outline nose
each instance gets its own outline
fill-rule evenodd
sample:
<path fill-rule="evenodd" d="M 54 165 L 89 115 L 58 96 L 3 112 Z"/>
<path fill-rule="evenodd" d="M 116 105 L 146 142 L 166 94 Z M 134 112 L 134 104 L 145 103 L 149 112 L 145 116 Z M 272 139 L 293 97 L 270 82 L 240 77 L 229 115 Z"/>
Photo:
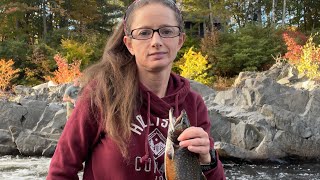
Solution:
<path fill-rule="evenodd" d="M 151 41 L 152 47 L 161 47 L 163 44 L 162 39 L 158 31 L 155 31 L 153 34 L 153 38 L 152 36 Z"/>

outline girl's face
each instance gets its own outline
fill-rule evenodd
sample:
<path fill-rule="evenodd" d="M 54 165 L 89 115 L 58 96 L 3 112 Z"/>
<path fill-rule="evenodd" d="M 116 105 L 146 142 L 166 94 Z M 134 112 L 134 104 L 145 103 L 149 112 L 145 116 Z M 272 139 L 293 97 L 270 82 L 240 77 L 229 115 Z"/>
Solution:
<path fill-rule="evenodd" d="M 160 37 L 159 32 L 154 32 L 153 36 L 149 39 L 141 40 L 134 39 L 126 35 L 123 40 L 131 54 L 135 56 L 136 61 L 138 68 L 139 73 L 154 72 L 168 71 L 171 72 L 172 63 L 176 57 L 177 53 L 182 46 L 185 39 L 185 34 L 183 33 L 176 37 L 170 38 L 166 38 Z M 133 17 L 132 23 L 130 29 L 133 30 L 139 28 L 147 28 L 156 29 L 168 26 L 177 26 L 179 25 L 175 17 L 174 11 L 168 7 L 160 4 L 150 4 L 136 10 L 133 14 L 129 14 Z M 140 32 L 138 33 L 142 34 L 145 32 Z M 164 31 L 165 34 L 168 31 Z"/>

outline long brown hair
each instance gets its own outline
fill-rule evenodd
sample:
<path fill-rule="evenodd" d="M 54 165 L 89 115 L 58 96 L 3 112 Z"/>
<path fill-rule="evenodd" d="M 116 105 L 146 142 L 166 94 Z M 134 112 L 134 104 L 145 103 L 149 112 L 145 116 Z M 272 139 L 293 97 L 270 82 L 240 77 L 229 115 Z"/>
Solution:
<path fill-rule="evenodd" d="M 89 86 L 93 84 L 94 88 L 90 89 L 92 105 L 97 108 L 102 118 L 102 124 L 108 137 L 113 139 L 117 144 L 123 156 L 128 158 L 128 153 L 127 144 L 131 137 L 130 124 L 133 118 L 133 114 L 137 107 L 139 97 L 137 67 L 135 59 L 133 55 L 131 55 L 123 41 L 125 34 L 124 30 L 129 33 L 133 18 L 133 13 L 138 9 L 149 4 L 155 3 L 159 3 L 172 9 L 175 13 L 176 17 L 181 29 L 183 29 L 183 23 L 180 11 L 178 9 L 172 0 L 139 0 L 130 5 L 126 12 L 124 19 L 117 27 L 107 43 L 102 59 L 97 63 L 86 69 L 84 75 L 84 86 Z"/>

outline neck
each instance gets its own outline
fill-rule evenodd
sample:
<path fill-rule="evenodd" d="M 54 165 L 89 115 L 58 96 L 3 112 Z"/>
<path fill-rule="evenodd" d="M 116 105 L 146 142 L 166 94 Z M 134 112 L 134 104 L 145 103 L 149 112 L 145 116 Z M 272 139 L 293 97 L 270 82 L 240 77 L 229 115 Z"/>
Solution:
<path fill-rule="evenodd" d="M 141 83 L 151 91 L 159 97 L 161 98 L 165 96 L 167 88 L 170 75 L 170 73 L 165 72 L 159 73 L 159 72 L 157 73 L 139 74 L 139 78 Z"/>

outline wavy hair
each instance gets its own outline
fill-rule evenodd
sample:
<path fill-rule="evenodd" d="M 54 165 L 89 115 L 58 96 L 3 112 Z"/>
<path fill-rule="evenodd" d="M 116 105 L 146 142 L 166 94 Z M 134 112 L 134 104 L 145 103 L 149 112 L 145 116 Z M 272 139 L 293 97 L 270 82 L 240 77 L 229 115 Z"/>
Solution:
<path fill-rule="evenodd" d="M 178 9 L 172 0 L 139 0 L 131 4 L 128 8 L 123 19 L 114 31 L 107 43 L 101 60 L 85 70 L 83 78 L 83 85 L 90 89 L 91 104 L 97 109 L 102 120 L 101 124 L 108 137 L 113 139 L 118 146 L 123 156 L 127 158 L 128 154 L 127 143 L 129 142 L 131 135 L 130 125 L 133 118 L 134 112 L 138 106 L 139 94 L 138 85 L 139 81 L 137 71 L 137 67 L 135 57 L 131 55 L 124 43 L 123 38 L 126 33 L 130 32 L 130 28 L 134 17 L 133 15 L 137 9 L 150 4 L 158 3 L 170 8 L 175 12 L 175 15 L 181 29 L 183 29 L 183 23 L 180 11 Z"/>

